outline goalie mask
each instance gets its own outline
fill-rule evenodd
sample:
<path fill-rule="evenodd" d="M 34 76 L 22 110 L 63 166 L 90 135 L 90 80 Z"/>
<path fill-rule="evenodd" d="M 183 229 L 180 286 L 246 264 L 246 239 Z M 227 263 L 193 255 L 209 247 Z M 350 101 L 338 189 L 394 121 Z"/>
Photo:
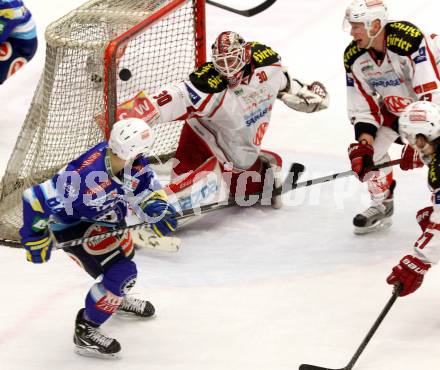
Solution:
<path fill-rule="evenodd" d="M 432 102 L 424 101 L 418 101 L 408 105 L 400 116 L 399 121 L 399 132 L 403 141 L 408 143 L 414 146 L 416 141 L 417 135 L 424 135 L 429 143 L 440 137 L 440 107 Z"/>
<path fill-rule="evenodd" d="M 134 158 L 141 153 L 148 151 L 154 143 L 154 133 L 151 127 L 144 121 L 138 118 L 127 118 L 114 123 L 110 134 L 109 147 L 115 155 L 126 161 Z"/>
<path fill-rule="evenodd" d="M 249 63 L 251 58 L 251 50 L 250 45 L 246 43 L 240 35 L 231 31 L 225 31 L 220 34 L 212 46 L 212 61 L 215 68 L 218 72 L 228 79 L 229 85 L 234 85 L 231 87 L 238 85 L 241 81 L 244 66 Z"/>

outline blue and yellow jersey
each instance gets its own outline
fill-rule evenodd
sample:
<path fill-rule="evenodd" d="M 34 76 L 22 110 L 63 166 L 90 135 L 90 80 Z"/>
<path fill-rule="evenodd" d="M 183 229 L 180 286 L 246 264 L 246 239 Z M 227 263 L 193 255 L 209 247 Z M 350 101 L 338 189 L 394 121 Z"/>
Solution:
<path fill-rule="evenodd" d="M 35 23 L 30 12 L 21 0 L 0 0 L 0 43 L 5 42 L 8 38 L 27 39 L 32 39 L 37 37 Z"/>
<path fill-rule="evenodd" d="M 105 224 L 118 225 L 122 223 L 127 214 L 129 204 L 136 212 L 140 211 L 140 204 L 153 192 L 159 190 L 161 186 L 157 179 L 146 158 L 140 156 L 129 166 L 118 175 L 113 174 L 110 165 L 107 142 L 101 142 L 70 163 L 52 178 L 25 190 L 23 194 L 23 226 L 20 230 L 21 239 L 27 239 L 31 237 L 48 233 L 48 222 L 50 217 L 55 220 L 54 230 L 60 230 L 67 229 L 82 221 L 99 222 Z"/>

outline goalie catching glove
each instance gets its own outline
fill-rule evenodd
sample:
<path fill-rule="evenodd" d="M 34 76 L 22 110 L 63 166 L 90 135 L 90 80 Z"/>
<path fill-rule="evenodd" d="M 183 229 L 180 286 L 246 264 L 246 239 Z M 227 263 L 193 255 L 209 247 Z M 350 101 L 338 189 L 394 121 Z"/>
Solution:
<path fill-rule="evenodd" d="M 22 243 L 26 251 L 26 257 L 29 262 L 36 263 L 44 263 L 49 261 L 53 244 L 48 234 L 41 235 L 32 237 L 22 238 Z"/>
<path fill-rule="evenodd" d="M 307 85 L 295 79 L 292 82 L 290 87 L 287 92 L 280 92 L 278 97 L 290 108 L 301 112 L 310 113 L 319 111 L 328 108 L 329 102 L 329 95 L 326 89 L 322 83 L 316 81 L 309 85 Z"/>
<path fill-rule="evenodd" d="M 175 231 L 177 227 L 176 210 L 171 204 L 167 202 L 167 196 L 164 190 L 159 190 L 150 194 L 148 198 L 142 202 L 140 206 L 142 210 L 148 217 L 148 221 L 152 230 L 153 230 L 155 234 L 161 237 L 169 234 Z"/>

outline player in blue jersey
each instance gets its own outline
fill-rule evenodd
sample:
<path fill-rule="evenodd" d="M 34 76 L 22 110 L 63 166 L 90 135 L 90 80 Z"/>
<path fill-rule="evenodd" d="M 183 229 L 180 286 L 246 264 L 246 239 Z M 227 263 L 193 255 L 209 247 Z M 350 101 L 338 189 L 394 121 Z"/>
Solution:
<path fill-rule="evenodd" d="M 30 11 L 24 5 L 22 0 L 0 0 L 0 85 L 25 64 L 32 59 L 37 49 L 37 40 L 36 27 Z"/>
<path fill-rule="evenodd" d="M 26 250 L 27 260 L 34 263 L 43 263 L 49 260 L 53 243 L 50 231 L 58 242 L 94 235 L 124 226 L 128 206 L 143 220 L 147 221 L 154 232 L 160 236 L 167 235 L 177 227 L 176 212 L 173 206 L 167 202 L 167 197 L 143 153 L 154 143 L 153 130 L 143 121 L 135 117 L 114 123 L 109 140 L 100 143 L 69 163 L 52 178 L 28 189 L 23 194 L 23 226 L 20 230 L 22 244 Z M 116 339 L 107 337 L 100 332 L 99 327 L 116 312 L 148 317 L 154 315 L 154 307 L 150 302 L 130 297 L 127 293 L 135 283 L 137 275 L 136 265 L 132 260 L 135 251 L 129 232 L 121 236 L 112 236 L 98 242 L 89 242 L 63 249 L 95 279 L 99 278 L 87 294 L 85 301 L 85 308 L 79 310 L 75 326 L 74 343 L 79 354 L 103 357 L 115 357 L 122 348 Z"/>

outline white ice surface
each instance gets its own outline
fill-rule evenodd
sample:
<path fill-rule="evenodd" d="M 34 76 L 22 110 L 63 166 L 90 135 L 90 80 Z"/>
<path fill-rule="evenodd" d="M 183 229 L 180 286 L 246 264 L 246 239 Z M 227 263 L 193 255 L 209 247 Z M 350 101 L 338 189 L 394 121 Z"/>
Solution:
<path fill-rule="evenodd" d="M 105 331 L 119 340 L 123 348 L 122 359 L 112 362 L 79 357 L 72 352 L 73 321 L 91 284 L 92 280 L 61 252 L 55 252 L 50 263 L 40 266 L 26 263 L 23 250 L 0 248 L 0 273 L 2 304 L 0 311 L 0 370 L 90 369 L 209 370 L 295 370 L 302 362 L 335 368 L 345 366 L 391 294 L 385 279 L 391 268 L 411 247 L 419 232 L 414 213 L 429 203 L 429 194 L 425 182 L 425 169 L 408 173 L 395 170 L 397 182 L 394 223 L 390 230 L 358 238 L 352 232 L 352 216 L 368 204 L 366 190 L 352 177 L 294 192 L 285 199 L 287 206 L 278 211 L 267 208 L 233 209 L 210 215 L 180 234 L 184 244 L 178 255 L 141 250 L 136 257 L 139 273 L 136 293 L 151 300 L 157 308 L 157 317 L 147 321 L 112 319 L 103 327 Z M 346 148 L 353 134 L 345 113 L 345 81 L 341 55 L 350 38 L 341 29 L 346 0 L 279 1 L 259 17 L 244 18 L 207 6 L 208 45 L 221 30 L 236 30 L 247 39 L 265 42 L 280 52 L 292 75 L 307 81 L 320 80 L 328 86 L 332 99 L 330 109 L 313 115 L 298 114 L 277 103 L 263 147 L 280 152 L 286 164 L 296 160 L 307 165 L 306 179 L 347 170 Z M 356 365 L 357 370 L 440 370 L 440 270 L 434 266 L 429 272 L 422 287 L 414 295 L 398 300 Z M 40 48 L 35 59 L 0 88 L 1 115 L 0 124 L 0 173 L 4 171 L 44 63 L 44 30 L 47 24 L 79 5 L 82 1 L 26 0 L 39 26 Z M 388 1 L 393 19 L 407 19 L 432 32 L 440 32 L 438 1 Z M 257 0 L 240 1 L 241 8 L 257 4 Z M 400 152 L 397 147 L 392 150 L 393 158 Z"/>

